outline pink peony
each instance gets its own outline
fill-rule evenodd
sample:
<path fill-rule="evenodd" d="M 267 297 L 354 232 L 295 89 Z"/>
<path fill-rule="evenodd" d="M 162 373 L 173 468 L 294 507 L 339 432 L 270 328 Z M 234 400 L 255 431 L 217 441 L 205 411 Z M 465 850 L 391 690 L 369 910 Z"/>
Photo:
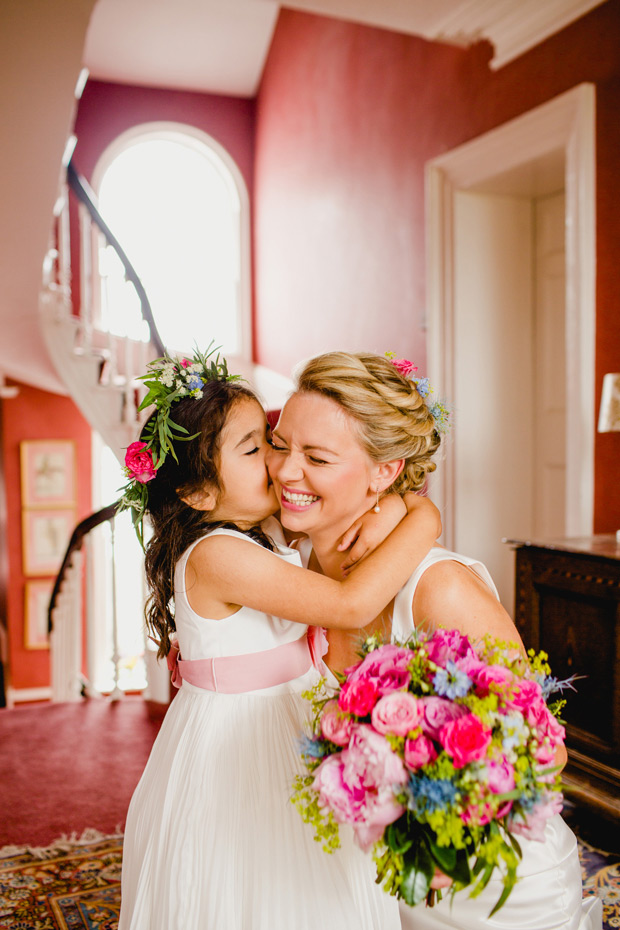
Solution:
<path fill-rule="evenodd" d="M 352 668 L 345 670 L 349 677 L 343 688 L 353 681 L 362 680 L 372 682 L 380 696 L 391 692 L 400 690 L 407 687 L 410 681 L 410 675 L 407 669 L 407 665 L 411 659 L 410 651 L 392 644 L 387 644 L 369 653 L 362 662 Z"/>
<path fill-rule="evenodd" d="M 553 816 L 561 812 L 563 800 L 562 794 L 554 794 L 548 795 L 530 811 L 525 820 L 517 819 L 511 820 L 508 826 L 512 833 L 521 835 L 528 839 L 543 842 L 545 838 L 545 829 L 547 821 Z"/>
<path fill-rule="evenodd" d="M 492 760 L 488 762 L 486 766 L 487 784 L 490 791 L 495 794 L 503 794 L 512 791 L 515 787 L 515 778 L 514 769 L 511 763 L 503 757 L 501 761 Z"/>
<path fill-rule="evenodd" d="M 344 773 L 343 753 L 338 753 L 324 759 L 316 770 L 312 787 L 319 793 L 319 803 L 330 808 L 337 822 L 342 823 L 352 823 L 358 817 L 364 801 L 364 789 L 358 781 L 346 781 Z"/>
<path fill-rule="evenodd" d="M 364 851 L 368 851 L 372 845 L 382 837 L 386 826 L 396 821 L 406 809 L 395 800 L 393 792 L 390 787 L 385 786 L 376 790 L 367 790 L 363 810 L 360 815 L 360 819 L 353 826 L 357 843 Z"/>
<path fill-rule="evenodd" d="M 505 698 L 505 704 L 508 708 L 518 710 L 525 715 L 528 708 L 535 702 L 544 702 L 540 685 L 535 681 L 527 679 L 523 679 L 518 681 L 511 690 L 511 694 Z"/>
<path fill-rule="evenodd" d="M 125 464 L 128 476 L 140 483 L 144 484 L 153 479 L 156 475 L 151 452 L 147 450 L 145 442 L 137 441 L 129 445 L 126 452 L 125 459 Z"/>
<path fill-rule="evenodd" d="M 324 738 L 339 746 L 347 746 L 350 738 L 352 725 L 351 718 L 347 716 L 340 711 L 336 700 L 332 700 L 325 705 L 323 713 L 321 717 L 321 731 Z"/>
<path fill-rule="evenodd" d="M 377 789 L 405 783 L 408 777 L 404 764 L 398 755 L 394 753 L 386 738 L 374 730 L 372 726 L 364 724 L 354 725 L 348 748 L 342 754 L 345 766 L 345 779 L 350 782 L 357 781 L 365 787 Z"/>
<path fill-rule="evenodd" d="M 455 704 L 446 699 L 434 696 L 419 699 L 418 703 L 421 707 L 422 713 L 421 726 L 424 734 L 433 739 L 437 739 L 440 731 L 448 722 L 455 720 L 469 713 L 466 708 L 460 705 Z"/>
<path fill-rule="evenodd" d="M 451 660 L 455 662 L 465 658 L 474 659 L 478 658 L 468 638 L 456 630 L 437 629 L 426 643 L 425 648 L 431 660 L 445 669 L 447 661 Z"/>
<path fill-rule="evenodd" d="M 399 373 L 405 377 L 409 377 L 414 372 L 419 369 L 410 361 L 403 358 L 399 359 L 395 358 L 390 358 L 390 362 Z"/>
<path fill-rule="evenodd" d="M 364 679 L 350 679 L 343 684 L 338 700 L 339 708 L 347 713 L 362 717 L 366 716 L 372 709 L 378 697 L 378 692 L 376 686 L 372 681 Z"/>
<path fill-rule="evenodd" d="M 382 697 L 373 708 L 371 718 L 372 724 L 379 733 L 386 734 L 390 733 L 399 736 L 405 736 L 419 724 L 421 713 L 417 699 L 408 692 L 396 691 Z"/>
<path fill-rule="evenodd" d="M 461 768 L 473 761 L 479 761 L 484 758 L 492 737 L 492 730 L 487 727 L 473 714 L 468 713 L 465 715 L 445 724 L 440 731 L 439 740 L 447 753 L 452 757 L 455 768 Z"/>
<path fill-rule="evenodd" d="M 405 763 L 411 770 L 415 770 L 425 765 L 433 762 L 437 757 L 437 753 L 433 742 L 426 735 L 422 734 L 417 737 L 408 739 L 405 741 L 404 758 Z"/>

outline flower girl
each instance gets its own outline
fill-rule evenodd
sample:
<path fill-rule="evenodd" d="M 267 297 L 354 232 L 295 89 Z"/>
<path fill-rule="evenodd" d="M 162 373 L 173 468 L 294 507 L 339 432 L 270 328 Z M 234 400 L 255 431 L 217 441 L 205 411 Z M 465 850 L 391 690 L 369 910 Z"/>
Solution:
<path fill-rule="evenodd" d="M 159 359 L 143 378 L 149 390 L 143 405 L 156 405 L 140 439 L 127 450 L 128 482 L 122 506 L 130 508 L 139 534 L 145 512 L 154 530 L 146 549 L 146 573 L 150 591 L 146 622 L 168 662 L 179 690 L 168 711 L 130 806 L 126 825 L 120 930 L 399 930 L 398 905 L 374 883 L 374 864 L 347 837 L 335 855 L 326 857 L 290 804 L 291 784 L 299 765 L 297 744 L 308 711 L 301 695 L 321 678 L 318 636 L 309 636 L 307 625 L 359 629 L 398 591 L 439 533 L 435 506 L 422 499 L 382 546 L 341 582 L 304 570 L 298 551 L 286 547 L 279 524 L 272 517 L 278 506 L 266 469 L 267 427 L 265 415 L 253 393 L 229 375 L 224 360 L 199 353 L 191 360 Z M 369 510 L 394 477 L 395 463 L 381 464 L 369 459 L 366 477 Z M 317 495 L 299 495 L 293 506 L 319 509 L 323 504 Z"/>

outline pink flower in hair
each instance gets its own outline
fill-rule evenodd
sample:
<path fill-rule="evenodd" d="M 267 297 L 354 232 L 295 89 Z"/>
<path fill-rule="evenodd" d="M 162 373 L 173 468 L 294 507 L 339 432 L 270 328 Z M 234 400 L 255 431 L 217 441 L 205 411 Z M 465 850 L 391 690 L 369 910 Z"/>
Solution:
<path fill-rule="evenodd" d="M 410 377 L 412 373 L 417 371 L 419 369 L 412 362 L 406 359 L 390 358 L 391 363 L 402 376 L 406 377 Z"/>
<path fill-rule="evenodd" d="M 151 480 L 156 476 L 156 472 L 151 453 L 147 448 L 145 442 L 139 441 L 130 444 L 127 449 L 125 458 L 126 474 L 132 479 L 142 484 L 144 484 Z"/>

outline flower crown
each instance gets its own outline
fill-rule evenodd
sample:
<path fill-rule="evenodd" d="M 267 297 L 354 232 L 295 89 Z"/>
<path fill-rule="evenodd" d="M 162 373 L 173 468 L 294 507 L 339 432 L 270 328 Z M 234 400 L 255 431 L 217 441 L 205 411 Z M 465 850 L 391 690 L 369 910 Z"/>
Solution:
<path fill-rule="evenodd" d="M 202 387 L 210 381 L 238 381 L 242 376 L 229 374 L 226 360 L 217 353 L 212 341 L 204 354 L 197 349 L 191 358 L 163 356 L 148 364 L 146 374 L 139 376 L 137 380 L 143 381 L 148 391 L 138 408 L 139 412 L 154 404 L 154 409 L 142 431 L 142 439 L 130 444 L 126 451 L 124 471 L 129 480 L 122 489 L 122 496 L 117 507 L 117 513 L 130 509 L 134 527 L 140 543 L 144 549 L 143 522 L 148 500 L 148 483 L 155 478 L 159 469 L 169 454 L 178 462 L 173 443 L 180 441 L 190 441 L 200 434 L 189 435 L 187 429 L 173 421 L 171 417 L 172 404 L 186 397 L 200 399 L 203 395 Z"/>
<path fill-rule="evenodd" d="M 434 400 L 432 396 L 434 392 L 427 377 L 421 378 L 413 376 L 419 370 L 412 362 L 403 358 L 396 358 L 394 352 L 389 351 L 384 354 L 388 360 L 401 375 L 414 383 L 418 392 L 424 400 L 434 421 L 435 427 L 438 433 L 443 434 L 447 433 L 450 427 L 450 411 L 443 400 Z"/>

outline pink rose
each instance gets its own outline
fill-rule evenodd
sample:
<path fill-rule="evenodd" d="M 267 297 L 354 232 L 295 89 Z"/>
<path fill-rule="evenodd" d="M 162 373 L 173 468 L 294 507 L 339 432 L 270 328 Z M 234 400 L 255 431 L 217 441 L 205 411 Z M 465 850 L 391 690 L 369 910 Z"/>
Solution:
<path fill-rule="evenodd" d="M 447 753 L 452 757 L 455 768 L 461 768 L 473 761 L 478 761 L 484 758 L 492 737 L 492 730 L 487 727 L 473 714 L 468 713 L 465 715 L 445 724 L 440 731 L 439 740 Z"/>
<path fill-rule="evenodd" d="M 433 762 L 437 757 L 437 753 L 433 742 L 426 735 L 422 734 L 415 738 L 406 740 L 404 751 L 404 759 L 405 763 L 411 770 L 415 770 L 425 765 Z"/>
<path fill-rule="evenodd" d="M 347 713 L 362 717 L 366 716 L 370 712 L 378 697 L 377 689 L 373 681 L 362 679 L 351 679 L 343 684 L 338 700 L 339 708 Z"/>
<path fill-rule="evenodd" d="M 545 828 L 548 819 L 561 812 L 563 801 L 562 794 L 554 793 L 548 795 L 530 811 L 525 819 L 512 819 L 508 825 L 511 832 L 523 836 L 528 839 L 543 842 L 545 838 Z"/>
<path fill-rule="evenodd" d="M 392 749 L 387 739 L 367 724 L 353 725 L 351 737 L 348 748 L 342 752 L 345 769 L 344 777 L 349 782 L 357 781 L 367 788 L 381 788 L 406 783 L 408 776 L 401 758 Z"/>
<path fill-rule="evenodd" d="M 410 361 L 403 358 L 399 359 L 395 358 L 390 358 L 391 363 L 402 376 L 409 377 L 414 372 L 419 369 Z"/>
<path fill-rule="evenodd" d="M 535 752 L 535 758 L 541 765 L 547 765 L 554 760 L 556 747 L 561 745 L 565 737 L 565 729 L 550 712 L 542 700 L 539 702 L 535 701 L 528 709 L 526 713 L 526 719 L 529 724 L 536 732 L 536 737 L 539 744 Z"/>
<path fill-rule="evenodd" d="M 319 803 L 329 808 L 338 823 L 352 823 L 357 817 L 362 807 L 364 798 L 364 787 L 357 781 L 348 782 L 344 776 L 343 752 L 327 757 L 317 768 L 314 776 L 313 787 L 319 794 Z"/>
<path fill-rule="evenodd" d="M 535 681 L 527 679 L 520 680 L 512 687 L 510 695 L 506 697 L 504 702 L 506 706 L 511 709 L 516 709 L 525 714 L 529 706 L 536 702 L 544 701 L 540 685 Z"/>
<path fill-rule="evenodd" d="M 478 658 L 468 638 L 456 630 L 437 629 L 425 644 L 425 648 L 431 660 L 445 669 L 447 661 L 451 660 L 455 662 L 463 658 L 477 659 Z"/>
<path fill-rule="evenodd" d="M 146 443 L 141 441 L 135 441 L 127 449 L 125 459 L 125 464 L 128 476 L 140 483 L 144 484 L 153 479 L 156 475 L 151 452 L 146 449 Z"/>
<path fill-rule="evenodd" d="M 514 682 L 515 676 L 511 670 L 501 665 L 484 666 L 475 673 L 474 678 L 476 689 L 478 694 L 485 696 L 492 691 L 496 693 L 507 690 L 505 686 L 510 685 Z"/>
<path fill-rule="evenodd" d="M 372 682 L 380 696 L 388 693 L 406 688 L 410 681 L 410 675 L 406 667 L 411 659 L 410 651 L 392 644 L 386 644 L 368 654 L 361 663 L 352 668 L 345 670 L 350 682 L 359 679 Z"/>
<path fill-rule="evenodd" d="M 371 718 L 372 724 L 379 733 L 385 734 L 389 733 L 399 736 L 405 736 L 419 724 L 421 713 L 417 699 L 408 692 L 397 691 L 383 696 L 373 708 Z"/>
<path fill-rule="evenodd" d="M 321 731 L 324 738 L 339 746 L 347 746 L 350 738 L 352 725 L 351 718 L 338 709 L 338 701 L 332 700 L 325 705 L 321 718 Z"/>
<path fill-rule="evenodd" d="M 468 713 L 467 709 L 461 705 L 457 705 L 446 699 L 434 696 L 419 699 L 417 704 L 421 705 L 422 713 L 421 726 L 424 734 L 433 739 L 437 739 L 440 731 L 446 723 L 464 716 Z"/>

